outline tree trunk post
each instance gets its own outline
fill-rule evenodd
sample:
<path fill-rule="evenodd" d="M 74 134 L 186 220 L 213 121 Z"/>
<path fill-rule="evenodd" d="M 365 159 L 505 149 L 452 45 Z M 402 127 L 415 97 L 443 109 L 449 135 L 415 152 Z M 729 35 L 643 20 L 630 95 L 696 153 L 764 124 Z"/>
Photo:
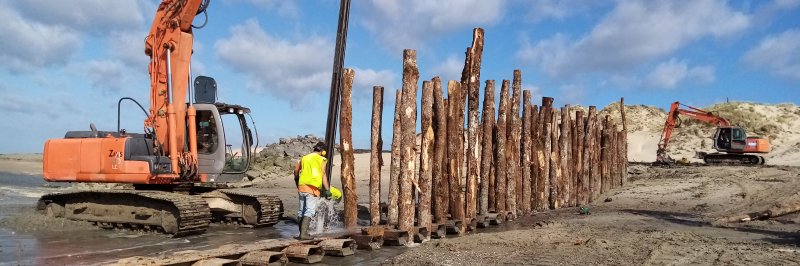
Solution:
<path fill-rule="evenodd" d="M 574 166 L 576 170 L 577 184 L 576 193 L 577 191 L 577 206 L 588 205 L 588 181 L 585 174 L 584 161 L 587 154 L 584 152 L 586 144 L 585 137 L 585 122 L 584 113 L 581 109 L 576 112 L 575 126 L 576 130 L 576 143 L 577 141 L 576 149 L 577 159 Z"/>
<path fill-rule="evenodd" d="M 603 126 L 601 132 L 601 154 L 600 158 L 601 162 L 601 193 L 607 192 L 610 188 L 611 183 L 609 178 L 610 174 L 610 163 L 609 165 L 610 157 L 610 130 L 611 132 L 608 114 L 603 117 Z"/>
<path fill-rule="evenodd" d="M 416 153 L 416 124 L 417 108 L 416 104 L 418 85 L 417 85 L 419 74 L 416 62 L 416 50 L 406 49 L 403 54 L 403 94 L 402 123 L 401 159 L 400 166 L 401 170 L 400 179 L 400 184 L 398 220 L 398 229 L 405 231 L 410 235 L 414 235 L 414 220 L 415 216 L 414 207 L 412 200 L 412 192 L 414 188 Z"/>
<path fill-rule="evenodd" d="M 531 211 L 540 211 L 541 201 L 542 186 L 541 179 L 541 172 L 540 168 L 541 158 L 540 159 L 542 147 L 540 140 L 540 132 L 539 109 L 538 105 L 533 105 L 531 112 L 531 133 L 531 200 Z"/>
<path fill-rule="evenodd" d="M 531 137 L 531 113 L 533 108 L 530 102 L 531 94 L 530 90 L 523 90 L 523 99 L 522 103 L 523 109 L 521 139 L 522 137 L 521 154 L 521 159 L 522 163 L 521 167 L 522 179 L 522 197 L 518 201 L 521 205 L 522 215 L 527 215 L 531 213 L 531 186 L 532 182 L 531 173 L 531 150 L 532 146 Z"/>
<path fill-rule="evenodd" d="M 562 207 L 562 188 L 559 184 L 559 182 L 562 178 L 562 169 L 560 163 L 559 131 L 558 112 L 554 107 L 550 111 L 552 124 L 551 131 L 551 142 L 550 171 L 550 198 L 551 204 L 550 208 L 554 209 L 558 209 Z"/>
<path fill-rule="evenodd" d="M 479 127 L 480 76 L 480 72 L 484 39 L 484 33 L 482 28 L 475 28 L 473 31 L 473 40 L 470 48 L 469 63 L 469 74 L 467 82 L 468 86 L 468 110 L 469 114 L 468 121 L 468 148 L 467 161 L 466 214 L 467 218 L 475 218 L 478 211 L 478 182 L 481 170 L 481 159 L 479 137 L 482 131 Z"/>
<path fill-rule="evenodd" d="M 420 147 L 420 166 L 419 181 L 420 191 L 419 195 L 418 220 L 419 226 L 427 228 L 430 233 L 431 229 L 431 206 L 432 172 L 431 168 L 433 159 L 433 145 L 435 136 L 434 133 L 432 120 L 433 106 L 433 87 L 430 81 L 423 81 L 421 109 L 422 115 L 421 126 L 422 136 Z"/>
<path fill-rule="evenodd" d="M 554 206 L 552 186 L 554 183 L 552 182 L 553 174 L 551 171 L 552 155 L 553 151 L 552 138 L 553 125 L 552 124 L 552 104 L 554 99 L 550 97 L 542 97 L 542 107 L 540 111 L 540 141 L 542 144 L 542 154 L 540 164 L 540 170 L 542 181 L 542 186 L 540 206 L 541 210 L 546 210 Z"/>
<path fill-rule="evenodd" d="M 494 80 L 487 80 L 486 82 L 484 95 L 482 124 L 483 128 L 482 136 L 481 175 L 478 210 L 479 215 L 486 215 L 489 211 L 490 202 L 489 198 L 493 198 L 493 191 L 489 189 L 495 187 L 491 183 L 491 169 L 493 162 L 493 131 L 495 119 L 494 116 L 495 112 L 494 93 Z"/>
<path fill-rule="evenodd" d="M 452 219 L 463 221 L 464 215 L 464 208 L 463 203 L 460 199 L 461 191 L 460 175 L 461 169 L 458 157 L 460 147 L 458 143 L 461 136 L 459 127 L 463 127 L 463 120 L 458 121 L 459 104 L 462 92 L 458 82 L 452 80 L 448 82 L 448 102 L 449 108 L 448 121 L 448 131 L 447 136 L 449 140 L 448 144 L 450 156 L 446 156 L 448 161 L 449 173 L 449 190 L 450 202 L 449 206 Z"/>
<path fill-rule="evenodd" d="M 508 142 L 507 149 L 509 153 L 509 165 L 507 168 L 507 184 L 509 197 L 507 197 L 507 211 L 511 213 L 512 218 L 518 216 L 519 208 L 519 198 L 521 198 L 522 184 L 522 178 L 520 166 L 521 138 L 520 134 L 521 128 L 520 112 L 521 96 L 521 71 L 517 69 L 513 71 L 512 93 L 510 111 L 510 119 L 507 119 L 508 126 L 507 134 Z"/>
<path fill-rule="evenodd" d="M 445 155 L 447 152 L 447 141 L 446 137 L 447 127 L 447 111 L 443 96 L 441 81 L 439 77 L 434 77 L 432 81 L 434 89 L 433 93 L 434 97 L 435 145 L 435 151 L 433 167 L 432 166 L 433 173 L 432 177 L 433 181 L 433 191 L 435 194 L 435 199 L 432 204 L 435 205 L 434 214 L 434 219 L 437 224 L 443 224 L 447 221 L 448 198 L 449 184 L 446 174 L 447 170 L 445 162 Z"/>
<path fill-rule="evenodd" d="M 402 137 L 401 112 L 403 98 L 401 89 L 396 91 L 395 106 L 395 111 L 393 125 L 393 138 L 391 148 L 390 182 L 389 187 L 388 201 L 387 222 L 390 227 L 396 227 L 398 224 L 398 205 L 400 173 L 400 145 Z"/>
<path fill-rule="evenodd" d="M 618 159 L 618 140 L 617 138 L 619 134 L 616 130 L 616 125 L 613 125 L 610 134 L 610 152 L 609 161 L 610 165 L 609 169 L 610 171 L 611 189 L 619 187 L 620 183 L 618 172 L 619 168 Z"/>
<path fill-rule="evenodd" d="M 503 80 L 501 87 L 501 91 L 497 122 L 497 132 L 496 153 L 495 157 L 496 161 L 495 190 L 496 212 L 505 215 L 506 211 L 507 181 L 507 166 L 508 164 L 506 146 L 507 136 L 507 115 L 509 112 L 509 81 Z"/>
<path fill-rule="evenodd" d="M 568 114 L 569 120 L 570 139 L 569 140 L 569 161 L 568 165 L 569 171 L 569 189 L 570 193 L 569 202 L 568 206 L 573 207 L 577 206 L 578 189 L 577 188 L 578 181 L 577 174 L 578 170 L 577 165 L 577 158 L 578 154 L 577 149 L 577 137 L 576 120 L 572 116 L 572 110 L 570 110 Z"/>
<path fill-rule="evenodd" d="M 623 132 L 622 155 L 623 164 L 622 179 L 622 185 L 626 184 L 628 181 L 628 165 L 627 152 L 628 148 L 627 143 L 627 133 L 628 135 L 627 126 L 627 122 L 625 114 L 625 108 L 624 97 L 621 97 L 620 102 L 620 108 Z"/>
<path fill-rule="evenodd" d="M 355 181 L 354 162 L 354 157 L 352 141 L 352 87 L 355 73 L 353 69 L 344 69 L 343 77 L 344 79 L 341 94 L 340 125 L 340 143 L 342 152 L 340 154 L 342 163 L 341 166 L 341 183 L 343 187 L 344 205 L 344 227 L 351 230 L 357 226 L 357 197 Z"/>
<path fill-rule="evenodd" d="M 370 213 L 370 225 L 375 226 L 380 225 L 380 202 L 381 180 L 382 152 L 383 142 L 381 136 L 382 119 L 383 109 L 383 100 L 384 88 L 381 86 L 373 86 L 373 100 L 371 126 L 371 144 L 370 167 L 370 181 L 369 185 L 370 191 L 369 205 Z"/>
<path fill-rule="evenodd" d="M 566 105 L 561 108 L 561 114 L 559 144 L 559 162 L 561 169 L 561 174 L 558 182 L 559 186 L 560 200 L 560 207 L 566 207 L 569 205 L 570 193 L 570 183 L 571 179 L 569 175 L 570 171 L 568 166 L 572 163 L 569 162 L 570 144 L 569 146 L 570 138 L 570 128 L 569 123 L 570 119 L 569 114 L 569 105 Z"/>
<path fill-rule="evenodd" d="M 599 171 L 600 165 L 600 151 L 598 147 L 600 143 L 600 139 L 597 133 L 600 126 L 597 122 L 597 107 L 593 106 L 589 106 L 589 124 L 587 133 L 589 140 L 589 144 L 586 150 L 589 155 L 589 163 L 588 167 L 589 175 L 589 193 L 591 194 L 589 197 L 589 202 L 592 202 L 600 196 L 600 185 L 601 187 Z"/>

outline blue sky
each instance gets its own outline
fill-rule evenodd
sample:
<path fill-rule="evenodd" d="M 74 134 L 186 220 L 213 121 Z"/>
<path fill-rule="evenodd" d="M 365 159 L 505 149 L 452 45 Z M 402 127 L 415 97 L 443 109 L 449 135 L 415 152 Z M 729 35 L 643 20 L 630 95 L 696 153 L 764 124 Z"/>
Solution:
<path fill-rule="evenodd" d="M 486 29 L 481 79 L 511 79 L 513 69 L 522 69 L 524 89 L 533 90 L 536 103 L 542 95 L 556 97 L 556 104 L 606 105 L 624 95 L 628 104 L 644 104 L 666 108 L 675 99 L 700 107 L 730 99 L 769 103 L 800 103 L 800 0 L 744 1 L 701 0 L 694 1 L 466 0 L 353 0 L 345 66 L 356 69 L 354 96 L 354 143 L 357 148 L 368 148 L 372 85 L 386 86 L 383 135 L 386 145 L 390 144 L 394 90 L 400 87 L 403 48 L 417 49 L 421 78 L 458 79 L 474 26 Z M 87 130 L 91 121 L 107 131 L 116 127 L 116 101 L 127 95 L 147 104 L 149 85 L 144 40 L 159 1 L 145 0 L 32 0 L 22 1 L 0 0 L 0 80 L 0 112 L 5 122 L 0 129 L 0 153 L 41 152 L 45 139 L 62 137 L 67 130 Z M 216 77 L 222 101 L 251 107 L 264 144 L 280 137 L 311 133 L 323 136 L 339 2 L 332 0 L 212 0 L 207 27 L 196 31 L 192 74 Z M 122 127 L 140 133 L 144 116 L 130 105 L 124 105 Z"/>

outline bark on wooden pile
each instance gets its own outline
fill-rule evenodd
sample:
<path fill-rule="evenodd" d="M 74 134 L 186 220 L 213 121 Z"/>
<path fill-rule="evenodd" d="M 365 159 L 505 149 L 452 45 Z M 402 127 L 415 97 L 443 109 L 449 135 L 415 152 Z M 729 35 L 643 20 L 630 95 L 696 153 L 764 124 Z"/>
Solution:
<path fill-rule="evenodd" d="M 434 133 L 432 120 L 433 106 L 433 85 L 428 81 L 424 81 L 423 84 L 421 108 L 422 112 L 421 129 L 420 159 L 419 178 L 419 192 L 418 199 L 419 205 L 417 214 L 419 226 L 426 228 L 428 232 L 432 230 L 431 225 L 432 221 L 431 214 L 432 170 L 432 165 L 434 152 L 433 151 Z"/>
<path fill-rule="evenodd" d="M 601 193 L 607 192 L 610 188 L 611 183 L 610 180 L 610 150 L 611 146 L 610 144 L 611 140 L 610 123 L 609 118 L 607 115 L 603 117 L 603 126 L 601 132 L 601 151 L 600 156 L 601 170 L 600 174 L 601 178 Z"/>
<path fill-rule="evenodd" d="M 507 136 L 507 115 L 509 111 L 509 84 L 508 80 L 503 80 L 501 87 L 501 91 L 496 128 L 496 142 L 495 163 L 496 167 L 495 174 L 495 209 L 497 213 L 505 214 L 506 210 L 507 172 L 507 162 L 508 164 L 506 148 Z"/>
<path fill-rule="evenodd" d="M 544 187 L 542 182 L 541 169 L 542 158 L 543 156 L 542 152 L 543 148 L 540 141 L 541 135 L 541 126 L 538 105 L 533 105 L 531 113 L 531 160 L 531 207 L 532 211 L 539 211 L 543 210 L 542 205 Z"/>
<path fill-rule="evenodd" d="M 591 174 L 594 156 L 595 156 L 593 148 L 594 135 L 593 134 L 595 125 L 593 119 L 596 114 L 596 109 L 594 106 L 590 106 L 585 122 L 584 143 L 583 150 L 582 175 L 585 182 L 584 186 L 586 197 L 586 205 L 593 200 L 594 196 L 592 191 L 593 183 L 592 174 Z"/>
<path fill-rule="evenodd" d="M 572 112 L 570 109 L 568 114 L 569 122 L 569 162 L 568 166 L 569 172 L 569 186 L 568 190 L 570 191 L 569 196 L 568 202 L 569 202 L 568 206 L 572 207 L 576 206 L 577 202 L 577 196 L 578 192 L 577 187 L 577 164 L 576 164 L 578 155 L 577 148 L 577 137 L 576 120 L 572 116 Z"/>
<path fill-rule="evenodd" d="M 400 175 L 400 182 L 398 220 L 398 229 L 405 231 L 411 236 L 414 230 L 413 223 L 415 217 L 414 206 L 412 203 L 412 190 L 414 190 L 415 168 L 416 154 L 415 150 L 416 142 L 416 124 L 417 108 L 416 104 L 418 85 L 417 85 L 419 73 L 417 68 L 416 59 L 416 50 L 406 49 L 403 54 L 403 79 L 402 124 L 401 158 L 400 165 L 401 170 Z"/>
<path fill-rule="evenodd" d="M 447 220 L 448 206 L 448 200 L 449 183 L 447 179 L 447 172 L 445 155 L 447 152 L 447 141 L 446 137 L 447 125 L 447 114 L 445 101 L 443 97 L 443 92 L 440 77 L 435 77 L 432 79 L 434 90 L 433 94 L 434 99 L 435 150 L 434 161 L 432 169 L 433 173 L 433 188 L 435 199 L 433 202 L 434 208 L 434 221 L 438 224 L 443 224 Z"/>
<path fill-rule="evenodd" d="M 480 74 L 483 46 L 483 29 L 476 27 L 473 31 L 473 42 L 467 53 L 468 63 L 465 67 L 466 76 L 462 74 L 462 87 L 466 86 L 468 93 L 468 109 L 469 113 L 468 122 L 468 142 L 466 192 L 466 218 L 472 218 L 476 217 L 478 206 L 477 207 L 478 182 L 480 171 L 480 148 L 479 135 L 482 135 L 478 126 L 479 122 L 480 80 Z"/>
<path fill-rule="evenodd" d="M 494 80 L 487 80 L 485 87 L 483 107 L 482 132 L 481 178 L 479 196 L 479 214 L 484 215 L 488 213 L 490 209 L 490 204 L 493 204 L 494 194 L 490 193 L 494 187 L 493 183 L 494 179 L 491 173 L 491 169 L 494 163 L 493 158 L 494 149 L 493 142 L 493 135 L 495 107 L 494 98 Z M 495 210 L 492 205 L 492 210 Z"/>
<path fill-rule="evenodd" d="M 601 143 L 601 122 L 598 117 L 597 111 L 595 106 L 590 106 L 589 109 L 591 129 L 591 145 L 590 149 L 591 151 L 590 174 L 590 188 L 592 196 L 591 195 L 590 202 L 591 202 L 598 198 L 602 192 L 602 180 L 601 176 L 602 174 L 601 167 L 602 165 L 600 161 L 601 157 L 601 149 L 600 151 Z"/>
<path fill-rule="evenodd" d="M 524 216 L 530 214 L 531 210 L 531 186 L 532 182 L 531 173 L 531 153 L 532 149 L 531 138 L 531 118 L 532 106 L 530 103 L 531 94 L 530 90 L 523 90 L 523 98 L 522 107 L 523 105 L 522 130 L 521 158 L 522 166 L 521 164 L 522 184 L 522 197 L 517 201 L 521 206 L 521 212 Z"/>
<path fill-rule="evenodd" d="M 464 217 L 464 209 L 461 186 L 461 161 L 458 155 L 463 152 L 459 144 L 463 138 L 462 130 L 463 128 L 463 119 L 459 121 L 459 104 L 461 97 L 462 91 L 458 82 L 452 80 L 448 82 L 448 103 L 449 107 L 448 122 L 448 130 L 447 134 L 448 140 L 448 158 L 449 176 L 450 212 L 452 219 L 456 220 L 463 221 Z M 458 231 L 463 233 L 463 230 Z"/>
<path fill-rule="evenodd" d="M 624 145 L 622 147 L 622 151 L 621 151 L 624 164 L 623 167 L 624 170 L 622 174 L 622 186 L 628 182 L 628 171 L 627 171 L 629 163 L 628 164 L 627 149 L 628 149 L 627 144 L 627 122 L 625 114 L 625 110 L 624 97 L 621 97 L 620 102 L 620 107 L 621 119 L 623 134 Z"/>
<path fill-rule="evenodd" d="M 380 224 L 380 201 L 381 179 L 381 166 L 383 165 L 382 154 L 383 144 L 381 131 L 383 108 L 383 100 L 384 88 L 380 86 L 373 86 L 373 98 L 371 126 L 370 168 L 370 179 L 369 186 L 370 196 L 369 200 L 370 220 L 370 224 L 374 226 Z"/>
<path fill-rule="evenodd" d="M 574 163 L 574 166 L 576 170 L 575 175 L 577 179 L 576 185 L 577 205 L 581 206 L 588 204 L 588 180 L 584 174 L 585 170 L 584 165 L 585 148 L 586 143 L 585 138 L 585 123 L 584 112 L 579 109 L 576 113 L 575 123 L 576 143 L 574 151 L 576 154 L 576 159 Z"/>
<path fill-rule="evenodd" d="M 357 224 L 357 196 L 355 184 L 354 158 L 352 138 L 352 88 L 355 72 L 351 69 L 345 69 L 343 73 L 343 84 L 341 94 L 340 125 L 341 165 L 341 183 L 343 187 L 344 207 L 344 223 L 346 229 L 354 228 Z"/>
<path fill-rule="evenodd" d="M 399 188 L 400 166 L 400 145 L 402 137 L 401 126 L 402 90 L 396 90 L 395 107 L 395 111 L 393 123 L 393 136 L 391 148 L 391 154 L 390 177 L 388 200 L 387 222 L 390 227 L 396 227 L 398 223 L 398 206 Z"/>
<path fill-rule="evenodd" d="M 520 70 L 514 70 L 513 75 L 513 79 L 511 101 L 507 121 L 507 152 L 508 156 L 507 177 L 507 201 L 506 208 L 512 219 L 517 216 L 518 210 L 518 198 L 521 198 L 520 192 L 521 188 L 521 181 L 522 177 L 520 173 L 520 141 L 521 121 L 519 116 L 521 99 L 521 74 Z"/>
<path fill-rule="evenodd" d="M 570 138 L 569 131 L 569 106 L 567 105 L 561 108 L 561 118 L 560 123 L 558 148 L 559 150 L 559 158 L 560 174 L 558 177 L 559 200 L 559 207 L 567 207 L 569 203 L 570 193 L 569 189 L 570 185 L 569 166 L 572 164 L 568 161 L 570 149 L 569 142 Z"/>

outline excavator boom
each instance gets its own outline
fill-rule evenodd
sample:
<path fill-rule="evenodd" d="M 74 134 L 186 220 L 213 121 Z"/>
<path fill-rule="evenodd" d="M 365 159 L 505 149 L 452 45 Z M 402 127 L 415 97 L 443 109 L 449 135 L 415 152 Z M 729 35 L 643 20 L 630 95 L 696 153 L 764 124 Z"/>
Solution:
<path fill-rule="evenodd" d="M 187 118 L 190 120 L 188 124 L 189 132 L 196 132 L 194 121 L 194 110 L 188 110 L 191 117 L 187 117 L 187 108 L 185 104 L 190 76 L 190 62 L 192 53 L 193 41 L 192 22 L 197 14 L 204 12 L 208 5 L 208 0 L 164 0 L 159 6 L 145 42 L 145 54 L 150 57 L 149 70 L 151 79 L 150 104 L 150 112 L 144 126 L 154 129 L 157 143 L 160 147 L 168 147 L 161 154 L 168 154 L 171 162 L 173 174 L 179 177 L 182 169 L 196 169 L 197 145 L 193 134 L 189 134 L 191 139 L 189 143 L 189 154 L 184 154 L 184 145 L 186 137 Z"/>

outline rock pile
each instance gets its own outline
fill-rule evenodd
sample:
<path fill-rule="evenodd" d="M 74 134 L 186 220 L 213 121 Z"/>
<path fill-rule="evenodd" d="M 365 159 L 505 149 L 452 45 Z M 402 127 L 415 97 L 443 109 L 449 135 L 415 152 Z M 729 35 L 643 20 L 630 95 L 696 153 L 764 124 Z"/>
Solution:
<path fill-rule="evenodd" d="M 310 134 L 303 136 L 297 136 L 293 138 L 280 138 L 277 143 L 270 144 L 260 149 L 254 159 L 254 163 L 251 167 L 247 174 L 250 179 L 255 182 L 261 181 L 281 176 L 291 175 L 295 165 L 302 156 L 311 152 L 315 144 L 324 140 Z"/>

